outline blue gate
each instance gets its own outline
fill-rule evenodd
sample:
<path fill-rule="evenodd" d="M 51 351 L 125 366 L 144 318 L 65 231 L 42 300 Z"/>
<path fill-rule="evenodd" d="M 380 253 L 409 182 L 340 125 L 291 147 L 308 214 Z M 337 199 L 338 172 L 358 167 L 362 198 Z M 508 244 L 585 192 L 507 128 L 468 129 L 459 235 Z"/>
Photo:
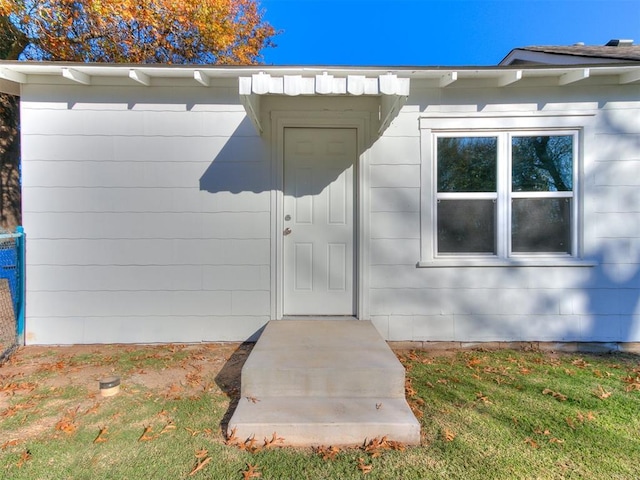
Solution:
<path fill-rule="evenodd" d="M 0 234 L 0 362 L 6 359 L 12 352 L 16 348 L 24 342 L 24 314 L 25 292 L 24 276 L 25 266 L 25 235 L 22 227 L 17 227 L 16 233 L 6 234 Z"/>

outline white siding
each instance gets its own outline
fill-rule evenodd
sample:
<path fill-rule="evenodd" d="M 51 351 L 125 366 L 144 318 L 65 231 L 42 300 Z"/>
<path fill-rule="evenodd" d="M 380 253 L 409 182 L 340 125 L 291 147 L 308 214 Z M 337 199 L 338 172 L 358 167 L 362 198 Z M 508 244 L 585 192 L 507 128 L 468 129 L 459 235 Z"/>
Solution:
<path fill-rule="evenodd" d="M 181 89 L 181 100 L 175 100 L 175 89 L 34 87 L 26 86 L 22 104 L 24 226 L 28 233 L 27 308 L 27 343 L 167 342 L 171 341 L 244 340 L 252 336 L 270 317 L 270 152 L 267 144 L 253 129 L 231 88 Z"/>
<path fill-rule="evenodd" d="M 437 341 L 640 341 L 640 85 L 591 86 L 588 82 L 559 87 L 530 81 L 499 89 L 491 85 L 473 89 L 464 80 L 442 90 L 412 78 L 412 93 L 402 110 L 381 137 L 367 142 L 366 162 L 360 165 L 368 184 L 370 237 L 365 239 L 371 319 L 382 334 L 390 340 Z M 271 135 L 258 136 L 239 103 L 235 81 L 228 86 L 207 88 L 24 86 L 22 108 L 24 225 L 28 235 L 27 308 L 27 343 L 178 342 L 241 340 L 252 338 L 270 317 L 276 292 L 272 241 L 277 211 L 273 213 L 277 146 L 271 145 Z M 546 119 L 576 111 L 586 119 L 581 144 L 580 183 L 575 191 L 581 203 L 581 254 L 596 266 L 537 266 L 420 268 L 422 238 L 433 233 L 421 220 L 424 169 L 432 168 L 428 152 L 421 151 L 420 116 L 457 115 L 456 128 L 476 128 L 491 118 L 507 117 L 510 127 L 544 126 Z M 376 99 L 361 97 L 347 101 L 337 97 L 299 98 L 267 97 L 262 100 L 261 120 L 269 133 L 269 111 L 323 111 L 325 116 L 343 110 L 375 110 Z"/>
<path fill-rule="evenodd" d="M 412 92 L 404 111 L 372 148 L 371 173 L 371 236 L 370 255 L 371 315 L 375 325 L 389 340 L 436 341 L 640 341 L 640 175 L 640 86 L 601 88 L 572 86 L 571 90 L 555 87 L 473 89 L 453 86 L 442 90 L 421 88 L 412 81 Z M 416 151 L 420 132 L 415 120 L 422 115 L 461 115 L 455 122 L 455 128 L 477 128 L 481 124 L 487 126 L 487 115 L 513 117 L 509 122 L 513 127 L 528 127 L 527 120 L 540 112 L 553 113 L 580 112 L 588 124 L 584 131 L 580 191 L 582 204 L 583 258 L 595 261 L 595 267 L 478 267 L 418 268 L 421 235 L 433 235 L 430 225 L 421 225 L 415 200 L 421 188 L 431 189 L 431 185 L 419 185 L 420 168 L 432 168 L 429 153 Z M 429 161 L 421 164 L 415 160 L 418 156 Z"/>

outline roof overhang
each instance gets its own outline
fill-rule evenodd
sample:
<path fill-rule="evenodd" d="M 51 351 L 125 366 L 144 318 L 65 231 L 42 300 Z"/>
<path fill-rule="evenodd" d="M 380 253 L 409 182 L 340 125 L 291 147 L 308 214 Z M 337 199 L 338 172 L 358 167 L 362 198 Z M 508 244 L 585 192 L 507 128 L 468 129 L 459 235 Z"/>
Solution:
<path fill-rule="evenodd" d="M 142 88 L 159 87 L 207 87 L 237 85 L 240 99 L 256 128 L 261 132 L 260 111 L 261 98 L 267 95 L 295 97 L 325 96 L 378 97 L 380 104 L 380 133 L 389 125 L 410 93 L 410 83 L 419 84 L 421 89 L 478 88 L 503 88 L 522 85 L 561 87 L 587 82 L 592 85 L 620 85 L 640 83 L 640 62 L 602 65 L 531 65 L 484 67 L 307 67 L 244 66 L 234 67 L 199 65 L 102 64 L 59 62 L 32 62 L 0 61 L 0 91 L 19 95 L 23 87 L 31 85 L 126 86 Z"/>
<path fill-rule="evenodd" d="M 263 72 L 239 78 L 239 91 L 241 101 L 247 113 L 257 130 L 261 133 L 263 129 L 260 119 L 260 98 L 265 95 L 308 96 L 373 96 L 379 98 L 380 121 L 379 134 L 383 132 L 397 115 L 410 93 L 410 78 L 402 78 L 391 72 L 376 76 L 358 75 L 334 75 L 325 71 L 320 74 L 312 75 L 273 75 Z"/>

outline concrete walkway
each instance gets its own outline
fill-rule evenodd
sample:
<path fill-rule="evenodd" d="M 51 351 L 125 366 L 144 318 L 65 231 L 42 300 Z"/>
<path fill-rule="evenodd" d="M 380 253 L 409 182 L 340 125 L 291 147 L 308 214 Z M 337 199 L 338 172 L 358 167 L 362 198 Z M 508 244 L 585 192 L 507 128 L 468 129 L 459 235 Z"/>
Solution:
<path fill-rule="evenodd" d="M 236 437 L 243 439 L 253 436 L 259 441 L 276 433 L 287 445 L 302 446 L 363 444 L 364 440 L 383 437 L 408 444 L 418 444 L 420 440 L 420 425 L 412 413 L 404 397 L 405 370 L 370 321 L 350 320 L 282 320 L 269 322 L 242 369 L 240 402 L 229 423 L 229 432 L 234 429 Z"/>

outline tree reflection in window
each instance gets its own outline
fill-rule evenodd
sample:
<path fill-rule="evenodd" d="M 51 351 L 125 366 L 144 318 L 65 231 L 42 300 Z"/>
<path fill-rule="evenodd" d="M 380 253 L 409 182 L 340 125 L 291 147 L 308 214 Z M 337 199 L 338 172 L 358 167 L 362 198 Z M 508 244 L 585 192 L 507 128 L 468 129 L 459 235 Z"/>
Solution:
<path fill-rule="evenodd" d="M 542 136 L 512 137 L 512 190 L 517 192 L 554 191 L 571 191 L 573 187 L 573 136 Z"/>

